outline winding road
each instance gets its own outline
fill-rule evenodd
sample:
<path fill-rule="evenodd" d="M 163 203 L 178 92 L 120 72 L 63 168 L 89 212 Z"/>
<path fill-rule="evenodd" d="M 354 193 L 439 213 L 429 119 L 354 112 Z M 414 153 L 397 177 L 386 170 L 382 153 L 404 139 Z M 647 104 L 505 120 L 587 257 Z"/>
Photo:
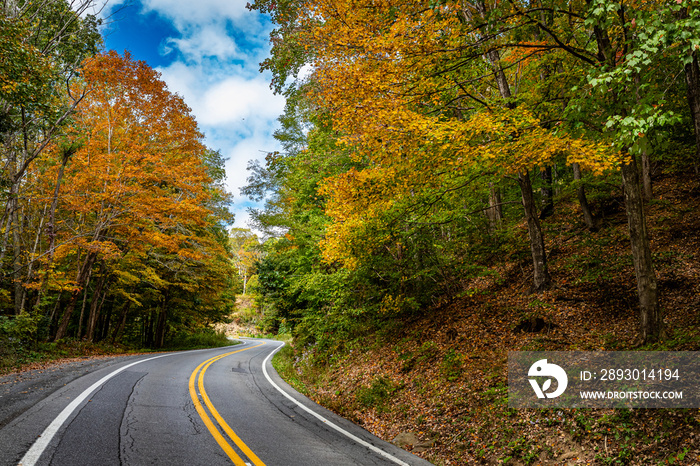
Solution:
<path fill-rule="evenodd" d="M 33 400 L 0 422 L 0 464 L 29 466 L 38 465 L 74 466 L 85 465 L 105 466 L 114 465 L 256 465 L 304 466 L 321 465 L 430 465 L 426 461 L 379 439 L 356 425 L 322 408 L 294 390 L 279 377 L 269 361 L 282 344 L 272 340 L 244 340 L 242 344 L 230 347 L 115 359 L 55 389 L 49 395 L 38 395 L 35 387 L 26 387 L 26 396 Z M 13 405 L 19 403 L 18 386 L 4 398 L 0 395 L 0 407 L 14 396 Z"/>

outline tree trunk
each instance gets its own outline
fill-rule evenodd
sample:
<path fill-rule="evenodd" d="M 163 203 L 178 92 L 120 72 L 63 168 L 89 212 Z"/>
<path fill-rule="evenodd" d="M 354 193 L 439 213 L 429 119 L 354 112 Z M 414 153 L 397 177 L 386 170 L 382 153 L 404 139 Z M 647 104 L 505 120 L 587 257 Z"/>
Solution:
<path fill-rule="evenodd" d="M 644 200 L 650 200 L 653 196 L 651 176 L 651 170 L 650 157 L 646 150 L 643 150 L 641 154 L 642 170 L 641 169 L 642 181 L 642 192 Z"/>
<path fill-rule="evenodd" d="M 12 255 L 11 264 L 12 270 L 11 274 L 13 286 L 13 293 L 14 313 L 19 315 L 21 304 L 21 285 L 18 274 L 21 269 L 20 258 L 20 240 L 17 222 L 17 212 L 19 208 L 19 182 L 15 174 L 17 169 L 17 152 L 13 149 L 8 150 L 8 160 L 5 165 L 10 172 L 8 178 L 11 183 L 5 207 L 3 218 L 5 221 L 5 228 L 0 249 L 0 266 L 2 268 L 5 257 L 8 253 L 8 245 L 10 242 L 10 233 L 12 236 Z M 26 135 L 25 137 L 25 147 L 26 145 Z"/>
<path fill-rule="evenodd" d="M 652 198 L 652 189 L 651 174 L 650 157 L 647 148 L 641 149 L 641 167 L 642 191 L 643 199 L 647 201 Z M 636 72 L 635 77 L 635 88 L 637 103 L 640 104 L 642 99 L 641 96 L 641 90 L 642 86 L 640 74 Z"/>
<path fill-rule="evenodd" d="M 53 326 L 54 319 L 60 306 L 61 301 L 62 297 L 62 293 L 63 292 L 59 291 L 55 304 L 52 309 L 50 313 L 48 311 L 46 314 L 47 319 L 48 318 L 50 328 L 52 326 Z"/>
<path fill-rule="evenodd" d="M 37 298 L 35 306 L 38 310 L 40 304 L 41 298 L 48 286 L 55 250 L 55 239 L 56 233 L 55 229 L 56 221 L 56 212 L 61 185 L 67 163 L 73 152 L 69 150 L 63 153 L 61 164 L 58 174 L 52 200 L 49 217 L 49 223 L 47 226 L 47 235 L 49 239 L 48 257 L 46 267 L 46 272 L 41 286 L 37 294 Z"/>
<path fill-rule="evenodd" d="M 113 300 L 110 301 L 106 307 L 106 312 L 102 312 L 105 307 L 105 303 L 108 293 L 109 292 L 105 291 L 98 311 L 101 316 L 101 323 L 97 337 L 97 341 L 101 341 L 106 339 L 109 335 L 112 323 L 113 305 Z"/>
<path fill-rule="evenodd" d="M 656 278 L 651 257 L 638 170 L 636 160 L 632 156 L 629 161 L 623 164 L 621 168 L 631 246 L 637 284 L 640 309 L 639 322 L 640 340 L 645 343 L 659 340 L 664 337 L 663 322 L 658 300 Z M 616 54 L 606 30 L 602 29 L 598 26 L 594 26 L 594 33 L 598 46 L 598 61 L 601 66 L 608 64 L 614 68 L 616 64 L 615 60 Z M 587 4 L 591 5 L 593 0 L 586 0 Z"/>
<path fill-rule="evenodd" d="M 636 162 L 633 157 L 629 162 L 622 166 L 622 174 L 626 208 L 633 260 L 635 270 L 640 308 L 639 321 L 640 340 L 645 343 L 657 341 L 662 338 L 664 333 L 663 324 L 663 318 L 659 304 L 657 289 L 657 281 L 652 261 L 641 192 Z"/>
<path fill-rule="evenodd" d="M 23 219 L 23 215 L 18 215 L 20 211 L 18 206 L 13 215 L 15 225 L 13 228 L 13 261 L 14 302 L 15 314 L 19 315 L 21 311 L 21 306 L 24 289 L 22 285 L 21 274 L 23 268 L 21 260 L 22 254 L 22 243 L 21 236 L 24 227 L 22 219 Z"/>
<path fill-rule="evenodd" d="M 167 313 L 169 301 L 169 290 L 166 289 L 165 295 L 164 295 L 161 309 L 158 315 L 158 319 L 156 328 L 155 343 L 155 348 L 162 348 L 164 345 L 166 327 L 167 317 Z"/>
<path fill-rule="evenodd" d="M 101 269 L 102 274 L 99 279 L 96 286 L 91 303 L 86 335 L 86 339 L 91 342 L 94 341 L 94 335 L 100 308 L 101 308 L 101 302 L 103 301 L 105 292 L 103 293 L 104 286 L 107 280 L 107 276 L 103 262 Z"/>
<path fill-rule="evenodd" d="M 505 107 L 510 109 L 515 108 L 516 104 L 511 101 L 512 95 L 511 88 L 504 71 L 500 63 L 500 55 L 497 49 L 486 50 L 485 56 L 492 68 L 494 74 L 494 78 L 500 94 L 505 101 Z M 484 19 L 488 17 L 486 4 L 483 0 L 479 0 L 473 4 Z M 490 33 L 487 31 L 480 35 L 482 38 Z"/>
<path fill-rule="evenodd" d="M 519 174 L 518 179 L 522 196 L 523 207 L 524 207 L 533 262 L 534 286 L 534 291 L 539 291 L 548 287 L 551 283 L 551 277 L 548 270 L 546 254 L 543 237 L 537 213 L 537 208 L 528 171 Z"/>
<path fill-rule="evenodd" d="M 76 336 L 79 340 L 82 336 L 82 330 L 87 300 L 91 278 L 92 269 L 90 269 L 86 282 L 84 289 L 83 298 L 80 315 L 78 321 L 78 328 L 76 334 Z"/>
<path fill-rule="evenodd" d="M 529 174 L 525 172 L 519 174 L 518 180 L 520 185 L 527 223 L 533 260 L 534 280 L 534 290 L 542 290 L 550 285 L 551 279 L 547 266 L 546 255 L 543 239 L 530 179 Z M 517 92 L 513 92 L 501 65 L 498 50 L 488 50 L 485 55 L 494 73 L 494 77 L 501 96 L 505 101 L 505 108 L 514 109 L 517 105 L 512 98 Z M 473 3 L 477 10 L 483 17 L 487 17 L 486 3 L 481 0 Z"/>
<path fill-rule="evenodd" d="M 154 320 L 153 311 L 151 310 L 148 314 L 144 324 L 144 347 L 151 348 L 153 347 L 154 339 L 154 326 L 153 322 Z"/>
<path fill-rule="evenodd" d="M 7 160 L 5 163 L 6 170 L 8 170 L 7 177 L 10 183 L 8 195 L 3 216 L 3 222 L 5 226 L 2 242 L 0 249 L 0 267 L 5 259 L 9 242 L 9 234 L 14 231 L 15 225 L 14 225 L 16 213 L 18 207 L 19 187 L 19 182 L 16 175 L 18 162 L 17 159 L 17 153 L 14 148 L 10 148 L 7 152 Z M 25 113 L 23 108 L 22 110 L 23 128 L 26 128 L 25 119 Z M 24 145 L 26 149 L 27 140 L 26 132 L 24 132 Z"/>
<path fill-rule="evenodd" d="M 500 64 L 500 57 L 498 51 L 492 50 L 487 52 L 487 60 L 491 63 L 494 74 L 494 78 L 498 87 L 499 92 L 504 100 L 506 100 L 505 105 L 506 108 L 515 108 L 515 103 L 509 100 L 512 98 L 510 87 L 505 74 Z"/>
<path fill-rule="evenodd" d="M 127 318 L 131 305 L 131 301 L 127 301 L 123 308 L 119 319 L 119 323 L 115 329 L 113 333 L 112 340 L 112 345 L 114 345 L 120 338 L 125 326 Z"/>
<path fill-rule="evenodd" d="M 485 211 L 485 214 L 489 222 L 489 231 L 492 233 L 501 227 L 503 215 L 502 212 L 502 204 L 500 192 L 495 186 L 493 182 L 489 182 L 489 190 L 488 207 Z"/>
<path fill-rule="evenodd" d="M 552 167 L 548 166 L 540 173 L 543 183 L 541 190 L 542 202 L 542 207 L 540 215 L 540 219 L 544 219 L 549 217 L 554 214 L 553 187 Z"/>
<path fill-rule="evenodd" d="M 698 60 L 698 52 L 695 48 L 692 52 L 692 60 L 688 63 L 684 65 L 684 71 L 687 90 L 686 96 L 694 126 L 695 139 L 696 143 L 696 152 L 693 164 L 696 175 L 700 173 L 700 66 Z M 677 19 L 682 20 L 688 18 L 690 13 L 689 8 L 684 7 L 677 11 Z"/>
<path fill-rule="evenodd" d="M 583 213 L 584 221 L 586 225 L 589 230 L 593 231 L 597 230 L 594 218 L 590 209 L 585 192 L 585 188 L 581 182 L 581 174 L 580 167 L 578 163 L 573 163 L 572 166 L 573 166 L 574 180 L 579 182 L 577 189 L 577 196 Z"/>
<path fill-rule="evenodd" d="M 694 162 L 694 166 L 696 174 L 700 174 L 700 67 L 698 61 L 698 54 L 697 50 L 693 52 L 693 58 L 692 62 L 685 65 L 685 75 L 687 87 L 687 98 L 694 124 L 696 147 L 696 156 Z"/>
<path fill-rule="evenodd" d="M 42 230 L 47 209 L 46 205 L 42 212 L 40 219 L 39 225 L 36 232 L 35 237 L 34 244 L 31 253 L 29 262 L 27 268 L 26 283 L 30 282 L 33 276 L 33 268 L 35 261 L 36 253 L 40 238 L 41 238 L 41 230 Z M 20 308 L 20 313 L 25 310 L 25 306 L 27 299 L 27 291 L 23 286 Z"/>
<path fill-rule="evenodd" d="M 553 178 L 555 179 L 559 179 L 561 178 L 560 167 L 555 164 L 553 167 Z M 554 192 L 554 196 L 560 196 L 562 191 L 562 185 L 557 183 L 554 187 L 553 192 Z"/>
<path fill-rule="evenodd" d="M 68 306 L 64 312 L 61 322 L 56 333 L 55 340 L 60 340 L 66 336 L 71 316 L 75 308 L 78 298 L 87 279 L 89 272 L 97 257 L 96 253 L 90 252 L 86 257 L 80 270 L 78 277 L 76 289 L 72 294 Z"/>

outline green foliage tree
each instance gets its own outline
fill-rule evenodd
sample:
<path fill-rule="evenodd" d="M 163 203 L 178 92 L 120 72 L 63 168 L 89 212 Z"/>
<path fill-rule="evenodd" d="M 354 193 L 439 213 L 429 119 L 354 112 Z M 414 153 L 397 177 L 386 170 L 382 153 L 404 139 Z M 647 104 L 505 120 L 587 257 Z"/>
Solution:
<path fill-rule="evenodd" d="M 97 28 L 100 22 L 92 15 L 83 15 L 93 3 L 88 1 L 70 2 L 63 0 L 51 0 L 44 2 L 17 1 L 4 3 L 0 12 L 0 43 L 3 50 L 0 102 L 0 139 L 4 147 L 2 181 L 0 195 L 5 206 L 1 221 L 3 232 L 0 242 L 0 263 L 10 271 L 4 274 L 15 286 L 12 291 L 15 313 L 21 313 L 24 294 L 21 287 L 21 273 L 26 266 L 21 260 L 26 257 L 22 237 L 26 235 L 20 217 L 20 201 L 24 196 L 23 187 L 28 185 L 26 177 L 31 166 L 49 147 L 60 139 L 65 125 L 85 95 L 80 89 L 74 87 L 71 92 L 70 83 L 75 80 L 78 68 L 83 60 L 97 52 L 102 43 Z M 76 150 L 71 143 L 65 143 L 61 157 L 68 157 Z"/>

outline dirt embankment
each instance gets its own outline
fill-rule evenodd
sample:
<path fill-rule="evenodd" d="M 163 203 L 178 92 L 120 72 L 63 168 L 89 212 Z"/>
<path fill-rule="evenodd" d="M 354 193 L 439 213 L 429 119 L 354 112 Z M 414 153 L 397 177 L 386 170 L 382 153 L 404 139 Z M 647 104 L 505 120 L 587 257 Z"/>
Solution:
<path fill-rule="evenodd" d="M 546 292 L 530 295 L 531 266 L 516 255 L 493 267 L 495 275 L 465 284 L 466 294 L 403 324 L 387 334 L 368 336 L 366 344 L 329 365 L 314 360 L 313 349 L 296 353 L 296 368 L 312 399 L 355 421 L 379 437 L 391 441 L 403 434 L 415 434 L 416 445 L 405 445 L 427 459 L 439 465 L 503 464 L 514 465 L 649 465 L 653 464 L 700 465 L 700 412 L 696 409 L 662 409 L 608 410 L 597 409 L 517 410 L 507 408 L 507 351 L 536 350 L 628 350 L 636 348 L 638 309 L 634 271 L 631 260 L 623 199 L 615 198 L 604 206 L 603 228 L 593 233 L 573 220 L 580 216 L 577 204 L 558 205 L 556 216 L 543 223 L 554 286 Z M 648 350 L 700 350 L 700 191 L 695 180 L 669 177 L 656 180 L 654 199 L 647 206 L 649 232 L 669 340 Z M 522 227 L 522 244 L 527 245 L 526 229 Z"/>

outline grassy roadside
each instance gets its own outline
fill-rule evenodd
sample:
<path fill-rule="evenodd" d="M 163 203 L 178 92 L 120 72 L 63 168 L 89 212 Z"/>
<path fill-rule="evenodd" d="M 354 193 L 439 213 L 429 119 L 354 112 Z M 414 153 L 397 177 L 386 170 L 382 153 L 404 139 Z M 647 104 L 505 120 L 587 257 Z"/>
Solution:
<path fill-rule="evenodd" d="M 274 356 L 271 362 L 274 368 L 281 377 L 296 390 L 306 396 L 310 394 L 305 382 L 302 380 L 301 375 L 297 370 L 295 366 L 295 352 L 292 343 L 291 336 L 287 335 L 283 337 L 274 337 L 286 343 Z"/>

